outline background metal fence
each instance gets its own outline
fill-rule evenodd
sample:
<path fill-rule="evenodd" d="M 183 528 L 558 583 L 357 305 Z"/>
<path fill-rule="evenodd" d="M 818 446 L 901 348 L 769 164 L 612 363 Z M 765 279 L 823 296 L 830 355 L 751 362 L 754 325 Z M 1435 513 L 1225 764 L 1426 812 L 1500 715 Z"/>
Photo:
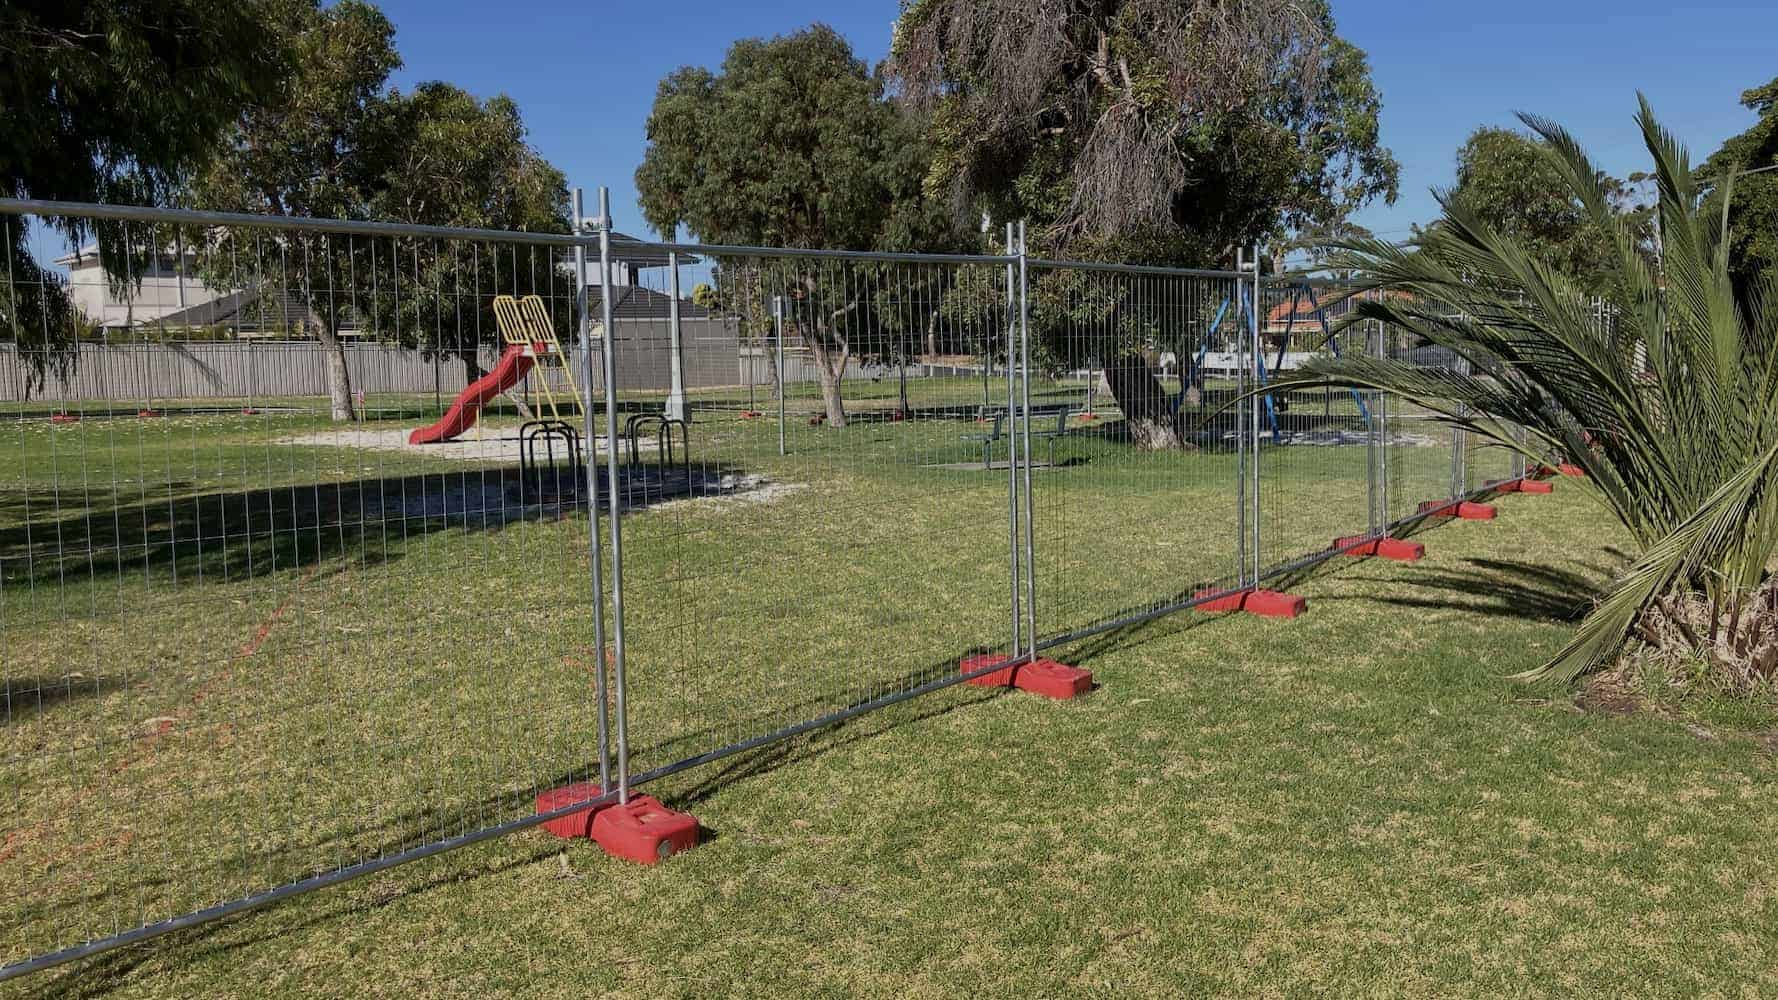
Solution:
<path fill-rule="evenodd" d="M 612 242 L 607 208 L 569 235 L 497 233 L 0 201 L 0 226 L 80 219 L 93 264 L 4 277 L 0 364 L 30 400 L 0 403 L 0 649 L 5 674 L 0 782 L 9 792 L 0 858 L 0 978 L 8 978 L 536 824 L 677 772 L 932 691 L 1070 641 L 1259 585 L 1417 518 L 1420 503 L 1482 489 L 1516 470 L 1504 450 L 1466 449 L 1448 428 L 1398 400 L 1335 389 L 1245 394 L 1315 355 L 1365 353 L 1442 366 L 1452 357 L 1368 322 L 1340 331 L 1329 287 L 1257 275 L 1035 260 L 1010 226 L 993 255 L 924 256 Z M 111 316 L 122 297 L 127 324 L 103 335 L 154 345 L 194 326 L 257 355 L 249 393 L 235 376 L 187 379 L 138 350 L 91 346 L 63 298 Z M 536 296 L 547 333 L 503 338 L 494 296 Z M 582 801 L 539 814 L 536 795 L 578 781 Z M 243 347 L 245 336 L 305 331 L 300 347 Z M 734 382 L 698 373 L 705 357 L 737 360 Z M 336 356 L 353 384 L 343 402 L 327 396 Z M 332 353 L 327 340 L 347 329 L 364 343 Z"/>

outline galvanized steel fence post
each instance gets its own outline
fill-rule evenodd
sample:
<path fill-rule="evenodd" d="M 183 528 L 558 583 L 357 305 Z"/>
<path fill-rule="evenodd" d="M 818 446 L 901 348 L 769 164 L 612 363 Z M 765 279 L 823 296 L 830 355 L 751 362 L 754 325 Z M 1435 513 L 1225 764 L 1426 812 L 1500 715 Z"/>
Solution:
<path fill-rule="evenodd" d="M 599 188 L 599 210 L 598 227 L 600 254 L 601 314 L 604 327 L 604 378 L 606 389 L 607 485 L 610 501 L 610 542 L 612 553 L 612 622 L 618 783 L 619 803 L 627 803 L 629 794 L 626 661 L 624 607 L 624 573 L 622 539 L 622 510 L 624 501 L 620 493 L 619 444 L 616 362 L 615 355 L 617 346 L 613 318 L 611 272 L 611 236 L 612 223 L 608 187 Z"/>
<path fill-rule="evenodd" d="M 1012 439 L 1009 435 L 1007 444 L 1010 608 L 1011 612 L 1011 656 L 1016 659 L 1021 654 L 1023 629 L 1020 568 L 1021 564 L 1019 536 L 1021 503 L 1018 464 L 1014 459 Z M 1014 421 L 1017 408 L 1014 343 L 1020 325 L 1018 309 L 1024 303 L 1024 288 L 1019 284 L 1017 266 L 1010 261 L 1004 268 L 1005 286 L 1005 322 L 1001 325 L 1002 345 L 1005 361 L 1007 421 Z M 1015 244 L 1015 225 L 1009 222 L 1005 227 L 1005 247 L 1010 254 Z M 983 355 L 984 373 L 992 356 L 991 350 Z M 994 419 L 984 411 L 983 419 Z"/>
<path fill-rule="evenodd" d="M 1257 442 L 1250 441 L 1249 410 L 1259 405 L 1257 399 L 1247 395 L 1253 388 L 1254 361 L 1251 356 L 1251 336 L 1240 320 L 1244 307 L 1245 291 L 1243 284 L 1245 277 L 1244 250 L 1236 248 L 1236 276 L 1232 282 L 1231 295 L 1236 309 L 1238 334 L 1235 359 L 1237 403 L 1235 413 L 1237 455 L 1236 583 L 1241 589 L 1258 583 L 1249 576 L 1248 548 L 1250 543 L 1249 468 L 1254 463 L 1250 452 Z"/>
<path fill-rule="evenodd" d="M 601 793 L 610 789 L 609 709 L 606 682 L 603 571 L 600 531 L 596 412 L 592 360 L 591 321 L 587 291 L 585 247 L 577 243 L 574 250 L 577 332 L 581 354 L 583 431 L 589 449 L 582 471 L 587 498 L 591 607 L 594 637 L 593 670 L 597 705 L 596 729 Z M 583 191 L 576 187 L 572 201 L 572 231 L 579 236 L 584 230 Z M 608 313 L 608 291 L 602 282 L 602 312 Z M 615 496 L 613 492 L 613 515 L 615 519 Z M 604 329 L 610 329 L 607 317 Z"/>
<path fill-rule="evenodd" d="M 1251 497 L 1250 582 L 1256 589 L 1260 583 L 1263 565 L 1262 528 L 1262 453 L 1260 416 L 1262 399 L 1256 395 L 1251 404 L 1249 427 L 1252 436 Z M 1263 393 L 1269 390 L 1264 378 L 1264 345 L 1261 338 L 1260 314 L 1261 306 L 1260 248 L 1257 244 L 1253 246 L 1251 261 L 1252 275 L 1248 330 L 1254 391 Z"/>
<path fill-rule="evenodd" d="M 777 431 L 779 456 L 787 455 L 786 426 L 786 406 L 787 384 L 785 369 L 783 298 L 780 294 L 773 299 L 774 349 L 775 377 L 777 393 Z"/>
<path fill-rule="evenodd" d="M 1030 384 L 1031 373 L 1029 319 L 1029 256 L 1026 223 L 1022 219 L 1018 224 L 1019 338 L 1021 400 L 1022 404 L 1018 422 L 1022 426 L 1021 441 L 1025 523 L 1024 537 L 1026 598 L 1028 621 L 1026 650 L 1034 655 L 1036 650 L 1037 606 L 1034 516 L 1035 512 L 1031 475 L 1031 407 Z"/>
<path fill-rule="evenodd" d="M 683 334 L 681 318 L 681 293 L 678 252 L 670 252 L 668 256 L 669 280 L 669 390 L 665 406 L 665 414 L 670 419 L 689 420 L 685 394 L 685 377 L 683 363 Z"/>

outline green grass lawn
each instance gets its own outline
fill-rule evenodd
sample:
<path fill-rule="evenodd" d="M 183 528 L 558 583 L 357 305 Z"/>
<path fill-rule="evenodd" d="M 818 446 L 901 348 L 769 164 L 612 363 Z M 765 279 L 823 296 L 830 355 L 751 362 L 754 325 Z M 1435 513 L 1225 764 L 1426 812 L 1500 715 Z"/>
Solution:
<path fill-rule="evenodd" d="M 1415 566 L 1353 561 L 1297 582 L 1312 611 L 1293 623 L 1187 613 L 1088 639 L 1060 654 L 1093 669 L 1101 688 L 1073 704 L 960 687 L 648 786 L 704 822 L 708 843 L 652 870 L 532 831 L 16 984 L 21 995 L 614 995 L 1765 994 L 1778 991 L 1775 720 L 1749 704 L 1581 697 L 1504 680 L 1556 650 L 1588 595 L 1623 558 L 1618 537 L 1570 482 L 1551 497 L 1504 497 L 1497 523 L 1457 523 L 1424 535 L 1431 557 Z M 0 950 L 9 958 L 529 812 L 534 792 L 593 772 L 593 700 L 585 512 L 544 510 L 498 519 L 387 513 L 392 490 L 468 489 L 506 474 L 493 464 L 279 442 L 326 426 L 310 412 L 82 422 L 13 421 L 0 430 L 0 622 L 9 699 L 0 774 L 12 806 L 0 855 Z M 634 763 L 642 769 L 951 672 L 958 654 L 1007 642 L 1005 472 L 967 471 L 980 385 L 958 378 L 916 386 L 916 421 L 892 423 L 893 381 L 858 390 L 852 428 L 811 427 L 803 399 L 780 458 L 775 423 L 712 410 L 692 430 L 698 464 L 758 476 L 779 491 L 641 507 L 624 520 Z M 1059 442 L 1057 468 L 1033 471 L 1040 628 L 1054 635 L 1177 597 L 1232 573 L 1235 456 L 1223 450 L 1138 456 L 1106 434 L 1110 413 Z M 1364 526 L 1363 448 L 1294 446 L 1272 450 L 1264 513 L 1303 552 Z M 1449 451 L 1434 441 L 1391 456 L 1391 511 L 1449 483 Z"/>

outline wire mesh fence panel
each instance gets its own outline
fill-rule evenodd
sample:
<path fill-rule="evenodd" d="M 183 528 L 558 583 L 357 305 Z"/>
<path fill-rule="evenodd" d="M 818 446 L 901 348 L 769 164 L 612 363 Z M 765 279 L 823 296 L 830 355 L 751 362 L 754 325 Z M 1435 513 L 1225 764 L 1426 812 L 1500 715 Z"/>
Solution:
<path fill-rule="evenodd" d="M 1431 411 L 1393 394 L 1383 400 L 1387 446 L 1383 456 L 1386 523 L 1396 525 L 1417 519 L 1424 506 L 1452 500 L 1462 492 L 1463 475 L 1457 434 L 1451 427 L 1435 418 Z M 1422 340 L 1407 330 L 1392 325 L 1382 328 L 1376 348 L 1383 357 L 1399 363 L 1429 368 L 1455 367 L 1459 358 L 1450 350 Z"/>
<path fill-rule="evenodd" d="M 1235 276 L 1080 266 L 1045 261 L 1032 265 L 1026 278 L 1028 303 L 1030 468 L 1029 517 L 1033 540 L 1029 595 L 1040 643 L 1075 636 L 1191 602 L 1201 591 L 1233 588 L 1241 533 L 1241 418 L 1236 406 L 1245 358 Z"/>
<path fill-rule="evenodd" d="M 0 304 L 3 373 L 16 388 L 0 408 L 0 776 L 7 803 L 0 836 L 0 965 L 9 969 L 192 913 L 278 893 L 532 816 L 534 792 L 580 776 L 598 779 L 587 494 L 564 449 L 523 463 L 520 427 L 549 413 L 580 420 L 573 393 L 544 397 L 539 373 L 575 330 L 575 285 L 554 244 L 365 234 L 303 228 L 0 215 L 8 258 Z M 535 296 L 560 339 L 504 338 L 492 302 L 497 295 Z"/>
<path fill-rule="evenodd" d="M 1351 544 L 1372 531 L 1376 484 L 1373 459 L 1382 423 L 1375 395 L 1335 386 L 1264 392 L 1258 399 L 1259 419 L 1256 453 L 1259 464 L 1258 563 L 1262 573 L 1277 571 Z M 1316 358 L 1361 356 L 1368 347 L 1367 331 L 1361 326 L 1340 330 L 1338 325 L 1352 307 L 1352 299 L 1332 300 L 1327 289 L 1299 279 L 1261 282 L 1257 317 L 1259 354 L 1256 372 L 1262 386 Z"/>
<path fill-rule="evenodd" d="M 1010 651 L 1013 614 L 1007 355 L 1010 287 L 1004 261 L 933 261 L 768 252 L 734 256 L 688 249 L 667 264 L 609 278 L 619 427 L 614 474 L 622 504 L 624 647 L 629 772 L 643 774 L 856 711 L 957 676 L 963 655 Z M 673 381 L 690 352 L 718 347 L 744 359 L 741 371 L 727 386 L 686 387 Z"/>

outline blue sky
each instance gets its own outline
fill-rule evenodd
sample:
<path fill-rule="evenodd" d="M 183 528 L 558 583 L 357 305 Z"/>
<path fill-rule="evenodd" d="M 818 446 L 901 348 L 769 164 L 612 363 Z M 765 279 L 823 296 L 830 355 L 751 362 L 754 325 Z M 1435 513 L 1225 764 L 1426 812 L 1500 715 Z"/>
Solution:
<path fill-rule="evenodd" d="M 1700 159 L 1753 119 L 1736 101 L 1741 91 L 1778 76 L 1778 3 L 1764 2 L 1675 4 L 1650 0 L 1498 0 L 1460 4 L 1428 0 L 1332 0 L 1342 34 L 1368 52 L 1383 99 L 1383 136 L 1402 164 L 1402 194 L 1395 206 L 1370 206 L 1357 218 L 1384 236 L 1398 236 L 1436 213 L 1429 189 L 1452 181 L 1454 151 L 1471 130 L 1484 123 L 1510 124 L 1517 109 L 1541 113 L 1569 125 L 1608 169 L 1621 175 L 1646 165 L 1631 118 L 1638 87 Z M 589 193 L 601 183 L 612 187 L 615 223 L 630 232 L 646 231 L 635 203 L 633 173 L 644 151 L 644 125 L 659 78 L 682 64 L 716 65 L 733 38 L 785 33 L 820 18 L 847 36 L 861 55 L 874 61 L 885 55 L 897 0 L 676 0 L 672 3 L 586 2 L 469 3 L 462 0 L 384 0 L 406 64 L 398 83 L 443 77 L 484 96 L 505 91 L 520 102 L 537 147 Z"/>
<path fill-rule="evenodd" d="M 1676 4 L 1651 0 L 1501 0 L 1459 4 L 1430 0 L 1332 0 L 1342 34 L 1368 52 L 1383 99 L 1383 136 L 1402 164 L 1402 194 L 1395 206 L 1370 206 L 1358 219 L 1383 235 L 1397 236 L 1436 213 L 1428 189 L 1452 181 L 1454 151 L 1472 129 L 1483 123 L 1511 123 L 1513 111 L 1527 110 L 1555 118 L 1573 129 L 1607 168 L 1620 175 L 1645 166 L 1633 124 L 1634 94 L 1639 87 L 1700 159 L 1753 119 L 1736 101 L 1741 91 L 1778 76 L 1778 3 L 1761 2 Z M 716 65 L 734 38 L 785 33 L 818 19 L 828 21 L 872 61 L 885 55 L 898 0 L 676 0 L 670 3 L 539 0 L 499 3 L 452 0 L 383 0 L 406 64 L 398 83 L 445 78 L 483 96 L 504 92 L 519 100 L 536 146 L 582 187 L 611 186 L 618 227 L 644 231 L 635 202 L 633 173 L 643 154 L 645 122 L 659 78 L 682 64 Z"/>

